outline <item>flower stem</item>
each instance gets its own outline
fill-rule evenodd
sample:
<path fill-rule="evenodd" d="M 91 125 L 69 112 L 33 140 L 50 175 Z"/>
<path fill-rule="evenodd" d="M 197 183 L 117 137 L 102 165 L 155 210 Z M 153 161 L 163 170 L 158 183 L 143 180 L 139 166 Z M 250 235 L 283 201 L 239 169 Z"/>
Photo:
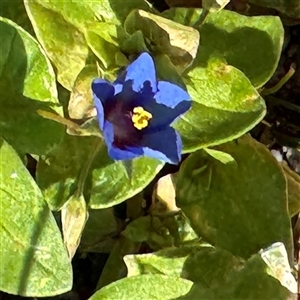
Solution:
<path fill-rule="evenodd" d="M 85 182 L 89 172 L 90 168 L 95 157 L 99 151 L 101 147 L 102 143 L 101 139 L 97 138 L 83 166 L 80 173 L 78 181 L 78 187 L 76 192 L 75 193 L 78 197 L 83 194 L 84 186 Z"/>

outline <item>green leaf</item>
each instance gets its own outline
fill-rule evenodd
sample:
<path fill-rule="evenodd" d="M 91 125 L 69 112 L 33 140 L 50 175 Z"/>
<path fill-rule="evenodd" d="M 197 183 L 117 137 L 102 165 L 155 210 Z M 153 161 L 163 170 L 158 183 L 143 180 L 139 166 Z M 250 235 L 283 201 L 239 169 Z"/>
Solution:
<path fill-rule="evenodd" d="M 72 272 L 71 265 L 62 241 L 60 232 L 52 215 L 39 189 L 20 159 L 12 147 L 2 140 L 0 152 L 0 200 L 0 242 L 1 246 L 0 251 L 1 262 L 0 275 L 0 290 L 4 291 L 11 294 L 16 294 L 29 297 L 39 297 L 52 296 L 69 291 L 72 287 Z"/>
<path fill-rule="evenodd" d="M 240 269 L 243 265 L 243 260 L 235 257 L 226 250 L 216 248 L 206 245 L 192 245 L 176 248 L 168 248 L 149 254 L 125 255 L 124 260 L 128 269 L 128 277 L 146 274 L 161 274 L 171 276 L 176 276 L 190 280 L 194 282 L 201 283 L 207 287 L 211 287 L 223 284 L 230 273 Z"/>
<path fill-rule="evenodd" d="M 169 56 L 174 65 L 182 72 L 186 67 L 190 65 L 196 56 L 199 43 L 199 32 L 191 27 L 185 26 L 153 14 L 140 10 L 136 9 L 129 14 L 124 24 L 126 31 L 131 34 L 135 33 L 137 31 L 141 30 L 144 36 L 153 44 L 156 50 Z"/>
<path fill-rule="evenodd" d="M 34 38 L 20 27 L 11 21 L 4 18 L 0 17 L 0 28 L 2 39 L 0 50 L 0 88 L 1 92 L 0 97 L 0 103 L 1 109 L 0 113 L 1 123 L 0 131 L 2 136 L 6 139 L 19 150 L 33 154 L 42 155 L 55 144 L 58 144 L 61 139 L 64 129 L 61 125 L 45 119 L 37 114 L 37 110 L 40 109 L 57 113 L 62 114 L 62 109 L 58 101 L 57 96 L 55 77 L 52 67 L 50 63 Z"/>
<path fill-rule="evenodd" d="M 132 160 L 130 177 L 128 177 L 128 173 L 123 164 L 122 161 L 112 161 L 107 155 L 107 150 L 105 146 L 96 159 L 99 163 L 95 163 L 95 168 L 93 169 L 92 178 L 93 185 L 90 190 L 91 194 L 90 202 L 89 203 L 91 208 L 95 209 L 111 207 L 112 206 L 122 202 L 132 197 L 144 189 L 154 178 L 164 165 L 165 164 L 157 160 L 145 157 L 137 158 Z"/>
<path fill-rule="evenodd" d="M 288 298 L 289 292 L 280 282 L 284 283 L 284 279 L 288 279 L 292 275 L 290 272 L 290 268 L 288 264 L 286 251 L 281 243 L 275 243 L 269 247 L 250 257 L 241 271 L 231 275 L 231 277 L 225 285 L 229 289 L 219 289 L 218 294 L 220 295 L 225 293 L 225 297 L 231 299 L 281 299 L 283 300 Z M 296 283 L 293 277 L 294 292 Z"/>
<path fill-rule="evenodd" d="M 149 52 L 149 50 L 147 46 L 145 41 L 144 36 L 141 30 L 137 30 L 139 31 L 135 31 L 132 35 L 130 35 L 123 41 L 121 41 L 120 46 L 123 52 L 126 53 L 134 53 Z"/>
<path fill-rule="evenodd" d="M 33 1 L 42 5 L 46 8 L 54 11 L 62 15 L 67 22 L 72 24 L 77 27 L 84 29 L 86 25 L 97 20 L 103 22 L 107 22 L 112 24 L 121 25 L 124 21 L 127 16 L 132 10 L 137 8 L 142 9 L 148 11 L 152 11 L 151 5 L 147 1 L 143 0 L 127 0 L 123 1 L 121 6 L 119 0 L 104 0 L 92 1 L 86 0 L 73 2 L 65 1 L 61 1 L 51 0 L 46 2 L 42 0 L 33 0 Z"/>
<path fill-rule="evenodd" d="M 78 196 L 75 191 L 75 194 L 70 197 L 63 207 L 61 211 L 61 215 L 62 229 L 64 239 L 64 243 L 68 251 L 70 259 L 73 258 L 79 245 L 81 238 L 81 236 L 88 218 L 88 214 L 85 200 L 83 195 Z"/>
<path fill-rule="evenodd" d="M 202 6 L 204 10 L 205 9 L 211 11 L 209 12 L 214 12 L 222 10 L 230 1 L 231 0 L 207 0 L 205 1 L 204 1 Z"/>
<path fill-rule="evenodd" d="M 141 243 L 146 242 L 152 249 L 157 250 L 167 247 L 170 247 L 174 245 L 174 238 L 168 229 L 158 217 L 147 216 L 141 217 L 137 219 L 130 223 L 122 233 L 123 236 L 132 241 L 137 243 Z"/>
<path fill-rule="evenodd" d="M 87 1 L 87 0 L 71 2 L 69 1 L 60 1 L 52 0 L 48 1 L 38 0 L 31 0 L 31 2 L 44 7 L 44 9 L 51 11 L 64 18 L 66 22 L 83 31 L 86 26 L 92 22 L 99 20 L 103 22 L 107 21 L 111 23 L 118 24 L 120 23 L 110 5 L 111 0 Z"/>
<path fill-rule="evenodd" d="M 234 274 L 240 270 L 245 264 L 244 260 L 239 257 L 234 256 L 229 252 L 224 249 L 211 247 L 204 244 L 199 250 L 194 253 L 189 255 L 186 260 L 183 267 L 182 275 L 187 275 L 186 278 L 196 283 L 199 283 L 206 287 L 211 288 L 223 285 L 233 273 Z"/>
<path fill-rule="evenodd" d="M 234 163 L 235 161 L 233 157 L 230 154 L 220 151 L 214 149 L 204 148 L 205 151 L 210 155 L 224 164 L 230 163 Z"/>
<path fill-rule="evenodd" d="M 208 247 L 203 247 L 195 251 L 189 255 L 184 263 L 184 269 L 180 276 L 188 276 L 186 278 L 195 282 L 189 293 L 179 299 L 197 299 L 201 300 L 214 299 L 282 299 L 287 299 L 290 291 L 295 293 L 297 289 L 297 284 L 295 279 L 292 275 L 287 258 L 287 253 L 282 243 L 276 243 L 252 256 L 245 262 L 238 258 L 233 256 L 228 252 L 223 249 Z M 158 265 L 159 262 L 163 261 L 164 257 L 157 257 L 157 260 L 146 260 L 140 257 L 138 262 L 141 269 L 150 270 L 151 265 L 158 266 L 158 270 L 163 270 L 168 266 L 163 264 Z M 171 252 L 167 259 L 172 259 Z M 157 271 L 153 267 L 151 270 Z M 176 255 L 173 260 L 178 258 Z M 183 259 L 180 256 L 178 260 Z"/>
<path fill-rule="evenodd" d="M 273 244 L 269 247 L 260 252 L 260 254 L 265 263 L 267 264 L 268 268 L 267 273 L 277 279 L 281 284 L 283 286 L 290 290 L 292 293 L 296 294 L 298 290 L 297 285 L 295 278 L 292 273 L 289 263 L 288 256 L 287 252 L 283 243 L 279 242 Z"/>
<path fill-rule="evenodd" d="M 119 22 L 123 25 L 124 22 L 127 17 L 132 10 L 136 9 L 140 9 L 146 11 L 153 12 L 153 9 L 149 2 L 145 0 L 126 0 L 122 2 L 122 5 L 120 5 L 120 1 L 118 0 L 102 0 L 102 2 L 109 2 L 109 4 L 116 17 L 118 18 Z"/>
<path fill-rule="evenodd" d="M 123 228 L 124 224 L 120 220 L 115 217 L 114 210 L 113 208 L 106 208 L 108 209 L 92 210 L 90 209 L 88 212 L 88 219 L 81 237 L 81 241 L 79 247 L 80 252 L 86 252 L 107 253 L 111 252 L 113 248 L 117 241 L 116 236 L 120 233 Z"/>
<path fill-rule="evenodd" d="M 156 54 L 154 57 L 157 75 L 160 80 L 163 80 L 168 81 L 174 83 L 178 85 L 184 89 L 186 89 L 184 81 L 182 77 L 174 65 L 166 54 Z"/>
<path fill-rule="evenodd" d="M 292 171 L 288 165 L 284 162 L 282 163 L 282 167 L 287 183 L 288 201 L 288 205 L 290 216 L 292 217 L 299 213 L 300 211 L 300 177 L 296 172 Z"/>
<path fill-rule="evenodd" d="M 262 16 L 250 17 L 241 15 L 231 11 L 223 10 L 216 13 L 209 13 L 200 29 L 199 28 L 201 39 L 198 55 L 198 60 L 196 66 L 200 64 L 205 66 L 210 59 L 215 58 L 221 58 L 231 65 L 242 71 L 250 80 L 253 85 L 257 88 L 265 84 L 271 77 L 275 71 L 280 57 L 283 41 L 284 32 L 282 24 L 279 18 L 274 16 Z M 193 25 L 200 17 L 202 10 L 198 9 L 175 8 L 164 12 L 162 15 L 176 22 L 186 25 Z"/>
<path fill-rule="evenodd" d="M 32 35 L 33 36 L 34 36 L 34 32 L 32 26 L 25 9 L 24 2 L 23 0 L 11 0 L 9 1 L 2 1 L 1 4 L 0 15 L 5 18 L 9 19 L 17 24 Z"/>
<path fill-rule="evenodd" d="M 150 249 L 159 250 L 167 247 L 178 246 L 183 244 L 186 242 L 196 241 L 198 237 L 190 226 L 187 219 L 179 212 L 170 212 L 165 214 L 155 215 L 151 215 L 139 218 L 130 223 L 122 233 L 128 240 L 139 243 L 146 243 L 152 248 Z"/>
<path fill-rule="evenodd" d="M 124 261 L 127 267 L 128 271 L 127 277 L 129 277 L 147 274 L 160 274 L 170 276 L 174 276 L 181 277 L 183 270 L 184 264 L 189 256 L 195 254 L 200 247 L 200 244 L 195 246 L 188 246 L 177 248 L 174 247 L 170 248 L 166 248 L 159 251 L 153 253 L 143 254 L 132 254 L 124 256 Z M 184 278 L 191 280 L 189 277 L 189 274 L 184 273 Z"/>
<path fill-rule="evenodd" d="M 190 289 L 192 285 L 190 281 L 176 277 L 167 276 L 163 275 L 142 275 L 122 279 L 111 284 L 103 288 L 97 292 L 90 298 L 90 300 L 121 299 L 129 299 L 133 300 L 148 299 L 154 300 L 155 299 L 161 300 L 168 299 L 173 299 L 181 296 L 187 293 Z"/>
<path fill-rule="evenodd" d="M 99 59 L 103 65 L 104 69 L 111 69 L 117 66 L 117 58 L 123 56 L 126 62 L 126 57 L 120 51 L 118 43 L 118 39 L 122 40 L 127 36 L 120 27 L 110 23 L 106 22 L 94 22 L 86 27 L 85 33 L 85 37 L 88 45 Z"/>
<path fill-rule="evenodd" d="M 260 122 L 265 114 L 265 104 L 263 100 L 242 72 L 233 67 L 221 62 L 222 61 L 210 61 L 206 68 L 198 67 L 189 72 L 186 81 L 188 92 L 193 100 L 191 109 L 184 115 L 180 119 L 174 126 L 180 132 L 183 142 L 185 152 L 191 152 L 197 149 L 223 143 L 237 138 L 247 132 L 259 122 Z"/>
<path fill-rule="evenodd" d="M 88 48 L 83 34 L 74 26 L 66 21 L 62 15 L 57 12 L 44 7 L 47 2 L 43 1 L 42 5 L 34 0 L 32 1 L 26 1 L 25 6 L 35 32 L 37 38 L 45 50 L 48 56 L 53 63 L 57 70 L 57 79 L 66 89 L 71 90 L 75 80 L 78 74 L 85 65 L 85 62 L 88 56 Z M 57 2 L 56 0 L 56 4 L 65 4 L 68 3 L 63 1 Z"/>
<path fill-rule="evenodd" d="M 140 243 L 133 242 L 122 236 L 115 240 L 115 244 L 110 250 L 110 255 L 101 274 L 99 281 L 98 281 L 96 289 L 100 289 L 105 286 L 125 277 L 127 271 L 126 266 L 124 262 L 124 256 L 130 253 L 137 253 L 140 248 Z"/>
<path fill-rule="evenodd" d="M 257 5 L 276 9 L 277 10 L 283 14 L 288 16 L 292 18 L 299 19 L 300 17 L 300 2 L 297 0 L 275 0 L 277 1 L 269 0 L 250 0 L 248 1 Z"/>
<path fill-rule="evenodd" d="M 213 245 L 226 249 L 235 255 L 247 258 L 261 248 L 268 246 L 274 241 L 282 241 L 286 246 L 290 255 L 292 248 L 291 228 L 287 206 L 286 183 L 281 168 L 266 147 L 247 136 L 244 136 L 236 142 L 232 142 L 216 147 L 217 150 L 230 154 L 237 164 L 224 164 L 214 159 L 203 150 L 196 152 L 189 156 L 183 164 L 176 179 L 177 204 L 189 219 L 195 231 Z"/>
<path fill-rule="evenodd" d="M 54 1 L 32 0 L 25 2 L 26 9 L 37 37 L 53 63 L 57 70 L 58 81 L 68 90 L 72 90 L 75 79 L 83 68 L 88 57 L 89 46 L 102 62 L 105 68 L 110 67 L 115 65 L 116 61 L 115 55 L 119 54 L 118 45 L 118 39 L 122 39 L 123 35 L 119 36 L 121 30 L 120 25 L 131 10 L 135 8 L 139 8 L 147 10 L 152 10 L 147 2 L 143 0 L 136 0 L 124 1 L 121 6 L 118 0 L 80 1 L 71 2 L 69 1 Z"/>
<path fill-rule="evenodd" d="M 103 144 L 98 154 L 95 158 L 87 179 L 84 190 L 86 198 L 89 202 L 89 206 L 94 209 L 100 209 L 107 208 L 122 202 L 140 192 L 144 187 L 150 183 L 163 166 L 162 162 L 152 159 L 143 157 L 132 160 L 132 175 L 130 179 L 122 161 L 113 161 L 107 156 L 107 147 Z M 65 135 L 65 137 L 61 144 L 49 152 L 49 153 L 39 160 L 37 172 L 37 181 L 45 196 L 51 208 L 55 210 L 60 209 L 77 188 L 78 180 L 78 175 L 86 161 L 87 157 L 93 148 L 98 138 L 90 137 L 78 137 Z"/>
<path fill-rule="evenodd" d="M 260 254 L 255 254 L 247 261 L 244 267 L 238 272 L 231 273 L 223 284 L 211 287 L 210 289 L 204 289 L 203 284 L 195 283 L 189 293 L 181 298 L 179 298 L 188 300 L 193 299 L 205 300 L 210 299 L 230 299 L 234 300 L 251 299 L 274 299 L 283 300 L 288 299 L 291 294 L 286 288 L 281 285 L 279 281 L 270 274 L 271 269 L 266 264 Z M 282 275 L 286 275 L 286 273 L 282 273 Z"/>
<path fill-rule="evenodd" d="M 98 77 L 97 66 L 94 64 L 89 64 L 84 67 L 78 75 L 74 83 L 74 87 L 73 87 L 68 105 L 68 110 L 70 118 L 75 119 L 83 119 L 91 117 L 92 113 L 91 113 L 94 106 L 91 89 L 91 83 L 94 78 Z"/>

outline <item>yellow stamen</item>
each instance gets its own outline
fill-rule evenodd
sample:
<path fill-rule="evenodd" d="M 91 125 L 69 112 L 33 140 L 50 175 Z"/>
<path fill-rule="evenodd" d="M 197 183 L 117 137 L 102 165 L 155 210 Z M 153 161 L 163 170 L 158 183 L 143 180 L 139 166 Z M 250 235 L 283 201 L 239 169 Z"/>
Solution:
<path fill-rule="evenodd" d="M 132 120 L 134 127 L 135 127 L 139 130 L 140 130 L 147 127 L 148 126 L 148 122 L 151 118 L 152 120 L 152 114 L 147 111 L 144 110 L 143 107 L 138 106 L 133 109 Z"/>

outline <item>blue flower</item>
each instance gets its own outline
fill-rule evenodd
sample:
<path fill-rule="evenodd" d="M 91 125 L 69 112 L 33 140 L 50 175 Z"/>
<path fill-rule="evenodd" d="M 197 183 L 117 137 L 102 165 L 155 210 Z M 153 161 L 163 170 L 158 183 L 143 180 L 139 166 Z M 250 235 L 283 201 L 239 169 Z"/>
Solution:
<path fill-rule="evenodd" d="M 165 81 L 157 81 L 155 67 L 152 57 L 144 51 L 136 60 L 131 63 L 115 82 L 111 83 L 103 79 L 95 79 L 92 84 L 92 88 L 95 106 L 97 111 L 97 116 L 98 122 L 108 149 L 109 156 L 115 160 L 120 160 L 131 159 L 143 155 L 161 160 L 162 161 L 174 164 L 178 164 L 181 159 L 182 142 L 180 136 L 170 124 L 182 114 L 186 112 L 191 106 L 191 100 L 189 94 L 179 86 Z"/>

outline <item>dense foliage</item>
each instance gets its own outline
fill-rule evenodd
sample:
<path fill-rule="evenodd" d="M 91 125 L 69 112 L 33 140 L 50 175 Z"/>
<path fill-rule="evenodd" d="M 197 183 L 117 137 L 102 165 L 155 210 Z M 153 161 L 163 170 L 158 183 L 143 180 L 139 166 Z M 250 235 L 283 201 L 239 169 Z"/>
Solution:
<path fill-rule="evenodd" d="M 73 285 L 72 259 L 93 253 L 108 253 L 109 257 L 99 275 L 98 284 L 89 299 L 283 299 L 298 291 L 296 281 L 291 271 L 294 265 L 292 229 L 290 219 L 300 212 L 300 177 L 274 158 L 269 149 L 250 135 L 249 131 L 263 120 L 267 112 L 264 96 L 265 85 L 273 76 L 280 58 L 284 39 L 284 28 L 280 17 L 271 15 L 247 16 L 224 8 L 229 1 L 203 1 L 203 8 L 173 8 L 160 12 L 145 0 L 88 0 L 75 1 L 16 0 L 0 2 L 0 71 L 1 168 L 0 195 L 0 290 L 10 294 L 33 297 L 47 297 L 69 292 Z M 259 1 L 250 0 L 294 18 L 300 18 L 300 6 L 297 0 Z M 175 168 L 165 163 L 178 164 Z"/>

